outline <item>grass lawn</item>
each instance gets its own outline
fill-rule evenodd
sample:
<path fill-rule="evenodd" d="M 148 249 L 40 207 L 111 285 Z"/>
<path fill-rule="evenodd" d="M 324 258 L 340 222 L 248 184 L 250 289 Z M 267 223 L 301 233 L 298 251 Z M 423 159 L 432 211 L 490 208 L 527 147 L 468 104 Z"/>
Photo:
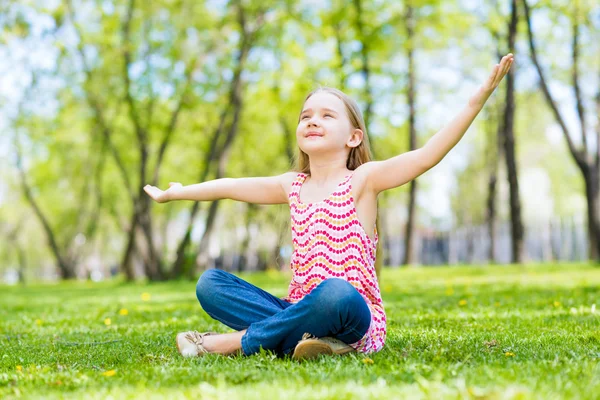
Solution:
<path fill-rule="evenodd" d="M 194 359 L 183 359 L 177 352 L 174 342 L 176 332 L 192 329 L 228 332 L 232 330 L 209 318 L 200 308 L 195 297 L 195 282 L 144 284 L 70 282 L 53 285 L 0 286 L 0 398 L 90 398 L 299 399 L 347 399 L 450 398 L 505 399 L 600 398 L 600 267 L 571 264 L 472 268 L 460 267 L 398 269 L 384 269 L 381 285 L 388 318 L 388 335 L 385 348 L 375 355 L 353 354 L 342 357 L 322 357 L 314 361 L 300 363 L 276 357 L 268 352 L 248 357 L 227 357 L 212 355 Z M 274 273 L 241 276 L 278 296 L 285 295 L 288 275 Z"/>

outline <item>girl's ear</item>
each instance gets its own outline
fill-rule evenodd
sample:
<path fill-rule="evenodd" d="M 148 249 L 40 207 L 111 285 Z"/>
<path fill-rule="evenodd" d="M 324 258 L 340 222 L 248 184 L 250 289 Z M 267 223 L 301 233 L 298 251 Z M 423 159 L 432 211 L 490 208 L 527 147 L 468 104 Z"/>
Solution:
<path fill-rule="evenodd" d="M 353 133 L 352 134 L 347 143 L 350 147 L 357 147 L 362 142 L 364 134 L 362 130 L 358 129 L 354 129 Z"/>

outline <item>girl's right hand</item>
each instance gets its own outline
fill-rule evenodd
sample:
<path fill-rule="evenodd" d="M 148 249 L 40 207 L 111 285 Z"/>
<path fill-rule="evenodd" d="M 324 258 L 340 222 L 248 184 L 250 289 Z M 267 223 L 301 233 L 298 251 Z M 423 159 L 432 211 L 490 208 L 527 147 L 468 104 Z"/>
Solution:
<path fill-rule="evenodd" d="M 148 185 L 144 186 L 144 190 L 151 198 L 159 203 L 165 203 L 172 200 L 176 200 L 176 196 L 173 195 L 182 187 L 181 183 L 175 182 L 169 182 L 169 188 L 165 191 L 164 191 L 154 186 Z"/>

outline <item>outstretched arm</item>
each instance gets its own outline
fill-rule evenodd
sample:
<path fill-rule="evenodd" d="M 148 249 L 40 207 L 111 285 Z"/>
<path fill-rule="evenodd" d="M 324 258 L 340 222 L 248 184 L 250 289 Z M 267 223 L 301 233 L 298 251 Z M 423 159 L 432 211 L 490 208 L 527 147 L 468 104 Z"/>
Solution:
<path fill-rule="evenodd" d="M 153 199 L 160 203 L 177 200 L 211 201 L 221 199 L 230 199 L 249 203 L 264 204 L 283 204 L 288 202 L 285 188 L 288 181 L 298 174 L 294 172 L 288 172 L 281 175 L 269 177 L 227 178 L 217 179 L 187 186 L 183 186 L 179 183 L 170 182 L 168 189 L 164 191 L 154 186 L 148 185 L 144 187 L 145 192 Z"/>
<path fill-rule="evenodd" d="M 400 186 L 414 179 L 439 163 L 446 155 L 461 139 L 490 96 L 510 69 L 514 59 L 513 54 L 509 54 L 503 57 L 500 63 L 495 65 L 492 72 L 486 81 L 470 99 L 467 105 L 449 124 L 434 135 L 423 147 L 391 158 L 387 160 L 371 162 L 364 164 L 368 177 L 367 181 L 372 191 L 376 193 Z"/>

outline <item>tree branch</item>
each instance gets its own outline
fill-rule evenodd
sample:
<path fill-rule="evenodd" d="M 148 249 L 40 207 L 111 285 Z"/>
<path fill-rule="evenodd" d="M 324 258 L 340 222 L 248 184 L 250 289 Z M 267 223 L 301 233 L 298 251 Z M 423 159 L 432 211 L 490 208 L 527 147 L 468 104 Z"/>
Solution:
<path fill-rule="evenodd" d="M 129 75 L 129 67 L 130 69 L 132 59 L 130 49 L 130 32 L 131 22 L 135 5 L 135 0 L 130 0 L 125 20 L 122 27 L 123 45 L 123 56 L 124 60 L 123 67 L 123 75 L 125 86 L 125 99 L 128 105 L 129 105 L 130 117 L 134 125 L 135 131 L 139 144 L 146 144 L 146 131 L 142 126 L 138 112 L 136 108 L 135 102 L 131 93 L 131 81 Z"/>
<path fill-rule="evenodd" d="M 573 62 L 572 67 L 572 83 L 575 95 L 577 112 L 580 121 L 583 146 L 586 158 L 588 155 L 588 146 L 586 132 L 585 110 L 583 104 L 579 82 L 579 73 L 578 69 L 579 57 L 579 48 L 578 44 L 579 34 L 579 28 L 578 15 L 577 2 L 574 3 L 576 8 L 573 23 L 572 58 Z"/>
<path fill-rule="evenodd" d="M 159 176 L 159 170 L 163 160 L 165 153 L 175 129 L 180 113 L 186 100 L 187 95 L 191 86 L 191 82 L 193 71 L 194 71 L 198 61 L 198 57 L 196 55 L 186 68 L 185 75 L 185 82 L 175 108 L 172 113 L 168 124 L 165 130 L 159 147 L 156 165 L 153 176 L 152 185 L 157 185 Z M 209 54 L 212 49 L 211 45 L 207 51 Z"/>
<path fill-rule="evenodd" d="M 56 258 L 59 269 L 64 278 L 68 278 L 73 276 L 74 272 L 72 269 L 72 265 L 64 258 L 56 240 L 56 237 L 47 218 L 44 214 L 33 196 L 31 188 L 28 183 L 24 168 L 22 164 L 22 152 L 20 142 L 18 138 L 18 132 L 15 135 L 14 143 L 16 151 L 16 163 L 20 178 L 20 183 L 24 194 L 27 200 L 30 204 L 39 220 L 45 233 L 52 252 Z"/>
<path fill-rule="evenodd" d="M 99 100 L 96 97 L 84 84 L 83 86 L 85 95 L 88 103 L 94 112 L 95 117 L 108 146 L 111 154 L 120 172 L 125 185 L 125 188 L 130 198 L 134 199 L 131 183 L 128 176 L 127 171 L 117 149 L 111 139 L 112 131 L 106 122 Z M 65 0 L 65 6 L 74 28 L 79 38 L 79 42 L 76 47 L 84 68 L 83 71 L 86 77 L 86 81 L 88 85 L 92 82 L 93 78 L 91 70 L 84 55 L 82 43 L 83 35 L 75 21 L 70 0 Z"/>
<path fill-rule="evenodd" d="M 525 18 L 527 26 L 528 38 L 529 46 L 532 60 L 538 73 L 540 79 L 539 84 L 549 105 L 552 110 L 555 117 L 561 128 L 570 151 L 580 168 L 586 168 L 587 162 L 583 152 L 575 147 L 569 131 L 563 118 L 549 90 L 544 73 L 539 62 L 533 36 L 530 12 L 530 9 L 527 0 L 522 0 L 525 11 Z"/>

